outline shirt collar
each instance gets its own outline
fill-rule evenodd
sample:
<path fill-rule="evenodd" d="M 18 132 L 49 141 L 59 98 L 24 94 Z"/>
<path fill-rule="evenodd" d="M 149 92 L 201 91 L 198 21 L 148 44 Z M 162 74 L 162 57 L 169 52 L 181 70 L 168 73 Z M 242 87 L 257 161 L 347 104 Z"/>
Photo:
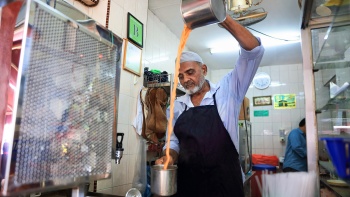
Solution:
<path fill-rule="evenodd" d="M 208 80 L 206 80 L 209 84 L 210 85 L 210 89 L 206 94 L 203 99 L 203 100 L 207 98 L 213 98 L 213 96 L 217 90 L 220 86 L 211 82 Z M 191 103 L 190 95 L 186 93 L 186 94 L 182 96 L 177 98 L 177 101 L 185 104 Z"/>

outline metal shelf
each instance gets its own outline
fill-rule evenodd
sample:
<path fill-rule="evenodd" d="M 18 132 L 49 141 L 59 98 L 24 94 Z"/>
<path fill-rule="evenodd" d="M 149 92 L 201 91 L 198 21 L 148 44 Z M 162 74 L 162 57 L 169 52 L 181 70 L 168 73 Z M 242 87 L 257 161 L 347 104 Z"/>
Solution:
<path fill-rule="evenodd" d="M 155 74 L 157 75 L 148 76 L 144 75 L 144 83 L 143 81 L 144 87 L 150 88 L 159 87 L 160 87 L 164 88 L 168 95 L 170 95 L 174 84 L 173 83 L 173 75 L 171 74 Z M 178 97 L 184 95 L 185 95 L 185 90 L 182 86 L 178 86 L 176 89 L 176 97 Z"/>

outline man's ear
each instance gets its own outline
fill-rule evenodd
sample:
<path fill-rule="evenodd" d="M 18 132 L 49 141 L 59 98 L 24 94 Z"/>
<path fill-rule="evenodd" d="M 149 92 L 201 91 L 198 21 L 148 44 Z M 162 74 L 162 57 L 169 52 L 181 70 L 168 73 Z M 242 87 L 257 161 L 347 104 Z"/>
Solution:
<path fill-rule="evenodd" d="M 202 71 L 204 76 L 208 75 L 207 74 L 207 68 L 206 64 L 202 64 Z"/>

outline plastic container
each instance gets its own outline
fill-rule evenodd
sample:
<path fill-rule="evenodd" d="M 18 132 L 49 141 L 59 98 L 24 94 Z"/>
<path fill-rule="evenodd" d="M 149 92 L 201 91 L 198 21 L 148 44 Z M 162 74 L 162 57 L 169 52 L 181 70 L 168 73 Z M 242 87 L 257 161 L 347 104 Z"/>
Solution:
<path fill-rule="evenodd" d="M 258 185 L 258 183 L 256 179 L 258 179 L 260 184 L 260 186 L 262 182 L 261 177 L 262 174 L 267 172 L 268 173 L 276 173 L 277 169 L 276 166 L 269 165 L 265 164 L 256 164 L 258 165 L 253 165 L 252 170 L 256 172 L 255 173 L 251 179 L 251 196 L 257 197 L 261 197 L 262 195 Z"/>
<path fill-rule="evenodd" d="M 337 173 L 338 177 L 346 180 L 350 180 L 350 138 L 344 138 L 336 137 L 334 138 L 326 137 L 320 139 L 324 142 L 327 149 L 329 155 Z"/>

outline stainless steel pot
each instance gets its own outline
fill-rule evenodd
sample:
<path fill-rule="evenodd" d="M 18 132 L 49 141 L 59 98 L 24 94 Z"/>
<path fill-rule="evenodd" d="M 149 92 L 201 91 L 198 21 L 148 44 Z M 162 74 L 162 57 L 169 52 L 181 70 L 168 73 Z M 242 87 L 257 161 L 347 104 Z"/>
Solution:
<path fill-rule="evenodd" d="M 176 193 L 177 191 L 177 166 L 175 165 L 171 165 L 165 170 L 163 169 L 165 165 L 153 165 L 151 169 L 151 193 L 161 196 L 170 196 Z"/>
<path fill-rule="evenodd" d="M 183 18 L 184 21 L 188 28 L 193 29 L 204 26 L 212 24 L 219 23 L 224 21 L 226 17 L 226 1 L 224 0 L 182 0 L 181 7 L 181 11 Z"/>

